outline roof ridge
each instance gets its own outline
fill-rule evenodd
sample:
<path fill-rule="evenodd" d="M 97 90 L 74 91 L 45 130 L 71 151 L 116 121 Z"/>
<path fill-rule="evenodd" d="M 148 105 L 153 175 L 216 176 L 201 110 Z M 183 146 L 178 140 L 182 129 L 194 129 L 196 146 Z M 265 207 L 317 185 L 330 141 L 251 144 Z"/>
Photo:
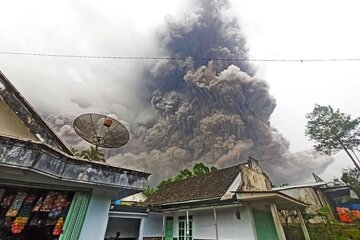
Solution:
<path fill-rule="evenodd" d="M 189 177 L 183 180 L 178 181 L 174 182 L 170 182 L 166 184 L 160 188 L 152 195 L 146 200 L 147 203 L 156 205 L 168 203 L 181 202 L 192 200 L 197 200 L 213 198 L 221 198 L 225 194 L 229 187 L 233 182 L 238 175 L 240 171 L 240 164 L 236 164 L 236 165 L 228 167 L 215 171 L 198 176 Z"/>

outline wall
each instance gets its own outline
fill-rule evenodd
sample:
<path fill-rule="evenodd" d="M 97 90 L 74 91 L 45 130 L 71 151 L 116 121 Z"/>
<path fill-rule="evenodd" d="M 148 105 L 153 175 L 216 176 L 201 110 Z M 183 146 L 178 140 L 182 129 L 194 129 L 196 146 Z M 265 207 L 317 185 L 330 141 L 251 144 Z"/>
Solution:
<path fill-rule="evenodd" d="M 317 191 L 316 190 L 310 187 L 305 187 L 301 188 L 297 188 L 282 190 L 281 192 L 310 205 L 307 207 L 306 211 L 310 213 L 315 213 L 319 208 L 323 207 L 324 202 L 323 204 L 319 199 L 315 191 Z M 322 219 L 320 217 L 316 217 L 312 219 L 309 221 L 312 223 L 321 223 Z M 319 192 L 318 194 L 323 194 Z"/>
<path fill-rule="evenodd" d="M 257 171 L 245 166 L 241 166 L 242 178 L 243 181 L 241 186 L 241 190 L 244 191 L 259 191 L 270 190 L 270 187 L 268 179 L 261 173 Z"/>
<path fill-rule="evenodd" d="M 80 240 L 86 240 L 93 239 L 99 240 L 104 239 L 106 229 L 108 221 L 108 215 L 111 201 L 111 197 L 110 197 L 104 192 L 100 190 L 94 190 L 92 194 L 83 226 L 80 237 Z"/>
<path fill-rule="evenodd" d="M 235 213 L 236 211 L 236 206 L 230 206 L 232 207 L 220 208 L 216 209 L 217 214 L 217 218 L 219 239 L 224 240 L 233 240 L 237 239 L 248 240 L 255 240 L 255 235 L 249 210 L 247 207 L 240 207 L 241 220 L 236 219 Z M 193 215 L 193 233 L 194 239 L 208 240 L 212 239 L 216 239 L 216 234 L 214 218 L 213 209 L 209 209 L 205 210 L 189 211 L 189 215 Z M 177 223 L 178 216 L 186 216 L 186 212 L 185 212 L 171 214 L 174 216 L 174 238 L 178 236 L 178 221 Z"/>
<path fill-rule="evenodd" d="M 15 137 L 27 140 L 39 141 L 30 131 L 24 124 L 17 116 L 9 107 L 4 101 L 2 97 L 0 95 L 0 135 L 6 135 Z"/>
<path fill-rule="evenodd" d="M 144 224 L 144 237 L 157 237 L 162 236 L 163 218 L 164 217 L 160 214 L 155 215 L 151 214 L 143 218 Z"/>

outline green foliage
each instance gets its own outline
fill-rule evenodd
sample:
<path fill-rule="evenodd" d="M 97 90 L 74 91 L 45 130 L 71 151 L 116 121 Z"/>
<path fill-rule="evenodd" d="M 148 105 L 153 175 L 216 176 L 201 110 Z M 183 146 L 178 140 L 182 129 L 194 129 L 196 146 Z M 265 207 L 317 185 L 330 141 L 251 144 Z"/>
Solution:
<path fill-rule="evenodd" d="M 215 166 L 211 166 L 210 171 L 213 172 L 218 170 Z"/>
<path fill-rule="evenodd" d="M 323 106 L 316 104 L 312 112 L 307 114 L 306 117 L 308 121 L 306 126 L 305 135 L 316 142 L 314 148 L 318 151 L 330 155 L 334 154 L 343 149 L 357 149 L 360 144 L 360 118 L 352 119 L 350 115 L 343 113 L 338 109 L 336 111 L 330 106 Z"/>
<path fill-rule="evenodd" d="M 193 167 L 193 172 L 195 176 L 198 176 L 203 175 L 210 172 L 209 166 L 208 168 L 204 163 L 196 163 Z"/>
<path fill-rule="evenodd" d="M 146 187 L 145 188 L 143 192 L 146 196 L 150 196 L 154 194 L 156 191 L 156 189 L 154 187 L 148 186 Z"/>
<path fill-rule="evenodd" d="M 193 174 L 190 170 L 186 169 L 184 169 L 180 171 L 178 175 L 174 177 L 173 182 L 175 182 L 183 180 L 188 178 L 192 176 Z"/>
<path fill-rule="evenodd" d="M 311 211 L 306 211 L 304 208 L 302 211 L 301 209 L 301 213 L 303 218 L 304 219 L 305 223 L 310 223 L 308 222 L 312 219 L 317 215 L 310 212 Z"/>
<path fill-rule="evenodd" d="M 352 169 L 348 168 L 350 169 L 345 169 L 343 170 L 341 179 L 344 183 L 348 184 L 353 191 L 360 197 L 360 172 L 355 169 Z"/>
<path fill-rule="evenodd" d="M 90 149 L 87 149 L 80 152 L 77 156 L 79 156 L 81 158 L 86 159 L 92 161 L 106 162 L 105 157 L 104 159 L 104 154 L 99 150 L 92 146 L 91 145 Z"/>
<path fill-rule="evenodd" d="M 318 216 L 322 218 L 325 223 L 331 224 L 332 222 L 332 220 L 330 216 L 331 212 L 331 209 L 329 207 L 325 206 L 326 207 L 322 207 L 317 210 L 316 211 L 316 216 Z"/>
<path fill-rule="evenodd" d="M 210 172 L 217 171 L 217 168 L 213 166 L 210 168 L 203 163 L 195 163 L 191 172 L 189 169 L 183 169 L 173 178 L 169 178 L 165 180 L 162 180 L 157 186 L 158 189 L 162 187 L 168 183 L 172 182 L 176 182 L 181 181 L 194 176 L 200 176 Z"/>
<path fill-rule="evenodd" d="M 173 181 L 173 179 L 171 178 L 167 178 L 169 179 L 163 180 L 157 185 L 157 189 L 159 189 L 165 185 Z"/>
<path fill-rule="evenodd" d="M 79 157 L 81 156 L 79 156 L 80 154 L 79 150 L 72 146 L 70 146 L 70 151 L 75 155 L 73 156 Z"/>

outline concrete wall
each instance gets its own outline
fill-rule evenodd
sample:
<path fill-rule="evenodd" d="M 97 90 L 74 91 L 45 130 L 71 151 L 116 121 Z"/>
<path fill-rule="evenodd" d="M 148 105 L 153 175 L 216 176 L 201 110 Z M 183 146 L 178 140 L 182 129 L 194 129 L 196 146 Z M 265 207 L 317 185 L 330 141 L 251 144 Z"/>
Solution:
<path fill-rule="evenodd" d="M 217 215 L 217 219 L 219 239 L 224 240 L 233 240 L 237 239 L 248 240 L 255 240 L 255 234 L 250 213 L 250 210 L 246 207 L 242 207 L 238 210 L 240 210 L 241 220 L 236 219 L 235 212 L 236 214 L 236 205 L 231 207 L 221 208 L 216 209 Z M 214 218 L 213 209 L 208 209 L 206 210 L 189 211 L 189 215 L 193 215 L 193 239 L 212 240 L 216 239 L 216 235 L 215 224 Z M 178 216 L 186 216 L 186 212 L 181 212 L 168 215 L 174 217 L 174 238 L 178 236 Z"/>
<path fill-rule="evenodd" d="M 111 201 L 111 197 L 104 192 L 100 190 L 93 190 L 90 201 L 85 219 L 80 236 L 80 240 L 86 240 L 93 239 L 99 240 L 104 239 L 105 234 L 108 221 L 108 215 Z"/>
<path fill-rule="evenodd" d="M 160 214 L 154 215 L 151 214 L 143 218 L 144 224 L 144 231 L 143 233 L 144 237 L 158 237 L 162 236 L 163 218 L 164 217 Z"/>
<path fill-rule="evenodd" d="M 281 192 L 305 203 L 309 204 L 309 207 L 305 210 L 310 213 L 314 213 L 320 208 L 327 205 L 327 203 L 322 201 L 326 200 L 325 199 L 324 197 L 321 201 L 319 198 L 323 194 L 320 192 L 316 192 L 316 190 L 310 187 L 304 187 L 302 188 L 298 188 L 282 190 Z M 322 219 L 320 217 L 316 217 L 312 219 L 309 221 L 312 223 L 321 223 Z"/>
<path fill-rule="evenodd" d="M 267 178 L 260 172 L 245 166 L 241 166 L 242 178 L 241 190 L 246 191 L 259 191 L 270 190 L 271 188 L 270 184 Z"/>
<path fill-rule="evenodd" d="M 39 141 L 30 131 L 24 124 L 17 116 L 9 107 L 4 101 L 2 97 L 0 95 L 0 135 L 4 135 L 11 136 L 27 140 Z"/>

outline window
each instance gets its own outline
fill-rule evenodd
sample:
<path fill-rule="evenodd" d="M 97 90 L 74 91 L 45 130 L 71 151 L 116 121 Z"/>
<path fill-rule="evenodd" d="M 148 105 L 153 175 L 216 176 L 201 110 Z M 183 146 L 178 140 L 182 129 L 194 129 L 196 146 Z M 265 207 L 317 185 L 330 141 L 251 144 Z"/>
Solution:
<path fill-rule="evenodd" d="M 193 240 L 193 232 L 192 234 L 193 227 L 192 220 L 192 216 L 189 216 L 189 224 L 187 227 L 187 217 L 185 216 L 179 216 L 179 221 L 178 219 L 179 225 L 179 240 Z M 187 237 L 187 230 L 189 235 L 188 239 Z"/>

